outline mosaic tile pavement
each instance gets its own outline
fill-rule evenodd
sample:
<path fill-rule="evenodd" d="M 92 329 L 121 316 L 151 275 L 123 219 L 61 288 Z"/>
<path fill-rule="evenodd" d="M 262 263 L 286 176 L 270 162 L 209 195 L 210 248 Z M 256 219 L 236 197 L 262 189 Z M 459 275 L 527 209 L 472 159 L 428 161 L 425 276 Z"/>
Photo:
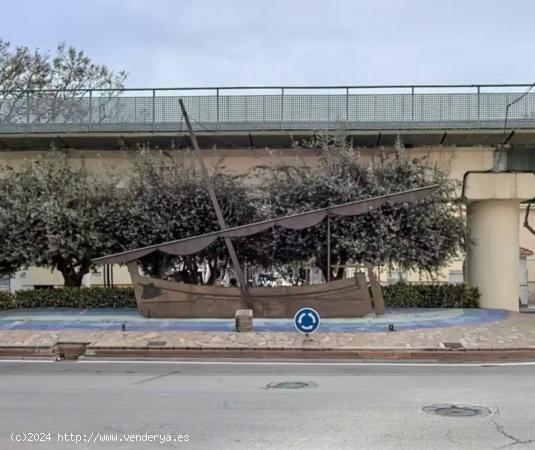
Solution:
<path fill-rule="evenodd" d="M 135 309 L 57 309 L 49 308 L 6 311 L 0 313 L 0 330 L 25 330 L 58 331 L 65 330 L 110 331 L 122 330 L 123 326 L 129 331 L 215 331 L 219 332 L 234 331 L 235 324 L 233 319 L 147 319 L 139 315 Z M 441 327 L 476 325 L 502 320 L 507 317 L 507 311 L 483 309 L 434 309 L 398 308 L 388 309 L 383 316 L 370 315 L 363 318 L 341 319 L 323 319 L 320 328 L 322 332 L 374 332 L 387 330 L 389 324 L 393 324 L 397 330 L 404 330 Z M 292 319 L 254 319 L 255 332 L 291 332 L 295 331 Z"/>

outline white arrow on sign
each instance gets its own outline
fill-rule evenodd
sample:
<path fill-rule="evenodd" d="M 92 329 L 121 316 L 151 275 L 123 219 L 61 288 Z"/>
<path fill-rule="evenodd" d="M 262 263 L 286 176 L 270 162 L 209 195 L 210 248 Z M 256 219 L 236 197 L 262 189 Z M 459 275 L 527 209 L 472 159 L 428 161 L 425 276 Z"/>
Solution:
<path fill-rule="evenodd" d="M 298 321 L 299 325 L 305 330 L 311 330 L 313 329 L 316 322 L 316 320 L 315 316 L 310 312 L 303 313 L 299 316 Z M 302 325 L 303 316 L 307 315 L 311 318 L 312 322 L 312 324 L 307 326 L 308 325 Z"/>

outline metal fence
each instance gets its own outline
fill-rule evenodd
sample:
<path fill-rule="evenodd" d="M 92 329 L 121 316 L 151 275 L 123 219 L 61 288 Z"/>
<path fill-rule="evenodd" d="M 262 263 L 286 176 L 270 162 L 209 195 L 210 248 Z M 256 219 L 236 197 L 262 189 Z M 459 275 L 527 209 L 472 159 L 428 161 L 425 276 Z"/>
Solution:
<path fill-rule="evenodd" d="M 508 108 L 507 128 L 535 128 L 535 93 L 525 93 L 531 85 L 487 85 L 419 86 L 268 87 L 152 89 L 128 89 L 117 91 L 96 90 L 80 91 L 41 91 L 0 93 L 0 133 L 69 132 L 152 132 L 185 130 L 178 99 L 183 99 L 196 130 L 217 131 L 302 130 L 327 130 L 342 127 L 353 130 L 476 129 L 503 129 Z"/>

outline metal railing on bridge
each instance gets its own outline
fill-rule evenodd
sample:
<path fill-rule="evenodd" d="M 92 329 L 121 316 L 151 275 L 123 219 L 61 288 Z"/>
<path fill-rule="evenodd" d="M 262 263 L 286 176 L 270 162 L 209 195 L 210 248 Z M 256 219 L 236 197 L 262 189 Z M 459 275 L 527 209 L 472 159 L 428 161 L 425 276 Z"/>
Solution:
<path fill-rule="evenodd" d="M 526 93 L 530 84 L 513 85 L 435 85 L 296 87 L 231 87 L 132 89 L 116 90 L 53 90 L 0 92 L 0 133 L 79 132 L 141 132 L 184 131 L 185 127 L 179 105 L 179 98 L 183 99 L 194 126 L 198 131 L 327 130 L 342 127 L 350 130 L 503 129 L 508 106 L 507 128 L 535 128 L 535 93 Z"/>

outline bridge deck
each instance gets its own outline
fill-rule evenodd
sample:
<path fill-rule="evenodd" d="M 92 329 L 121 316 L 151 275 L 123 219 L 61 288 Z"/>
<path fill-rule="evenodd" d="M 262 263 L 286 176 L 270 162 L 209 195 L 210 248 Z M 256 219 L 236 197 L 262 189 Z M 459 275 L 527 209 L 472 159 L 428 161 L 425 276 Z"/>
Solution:
<path fill-rule="evenodd" d="M 167 148 L 173 147 L 182 148 L 191 147 L 187 134 L 183 132 L 74 132 L 52 133 L 20 133 L 0 134 L 0 150 L 47 150 L 53 145 L 57 148 L 90 149 L 102 150 L 109 149 L 135 149 L 137 145 L 148 144 L 152 147 Z M 384 146 L 392 146 L 399 135 L 406 146 L 410 147 L 443 145 L 464 147 L 479 146 L 493 146 L 504 143 L 516 146 L 535 146 L 535 130 L 510 130 L 504 135 L 503 130 L 380 130 L 355 130 L 347 132 L 356 146 L 370 148 Z M 286 131 L 214 132 L 198 131 L 196 134 L 201 148 L 234 148 L 238 149 L 249 148 L 291 148 L 294 143 L 313 137 L 315 131 Z"/>
<path fill-rule="evenodd" d="M 45 91 L 0 93 L 0 147 L 31 147 L 49 134 L 81 139 L 74 135 L 86 135 L 84 140 L 107 139 L 127 141 L 120 136 L 138 134 L 154 138 L 158 135 L 167 138 L 169 133 L 183 134 L 185 127 L 178 100 L 183 99 L 195 129 L 212 138 L 205 140 L 207 145 L 221 144 L 225 135 L 234 137 L 237 145 L 242 145 L 237 136 L 253 136 L 247 146 L 255 146 L 254 134 L 261 143 L 269 136 L 267 145 L 273 144 L 279 135 L 285 143 L 294 134 L 343 129 L 363 140 L 366 145 L 378 145 L 389 140 L 388 136 L 402 133 L 417 145 L 437 144 L 468 145 L 509 142 L 533 144 L 531 135 L 535 128 L 535 95 L 523 85 L 470 86 L 319 87 L 268 88 L 264 87 L 250 88 L 127 89 L 119 91 L 94 90 L 82 91 Z"/>

